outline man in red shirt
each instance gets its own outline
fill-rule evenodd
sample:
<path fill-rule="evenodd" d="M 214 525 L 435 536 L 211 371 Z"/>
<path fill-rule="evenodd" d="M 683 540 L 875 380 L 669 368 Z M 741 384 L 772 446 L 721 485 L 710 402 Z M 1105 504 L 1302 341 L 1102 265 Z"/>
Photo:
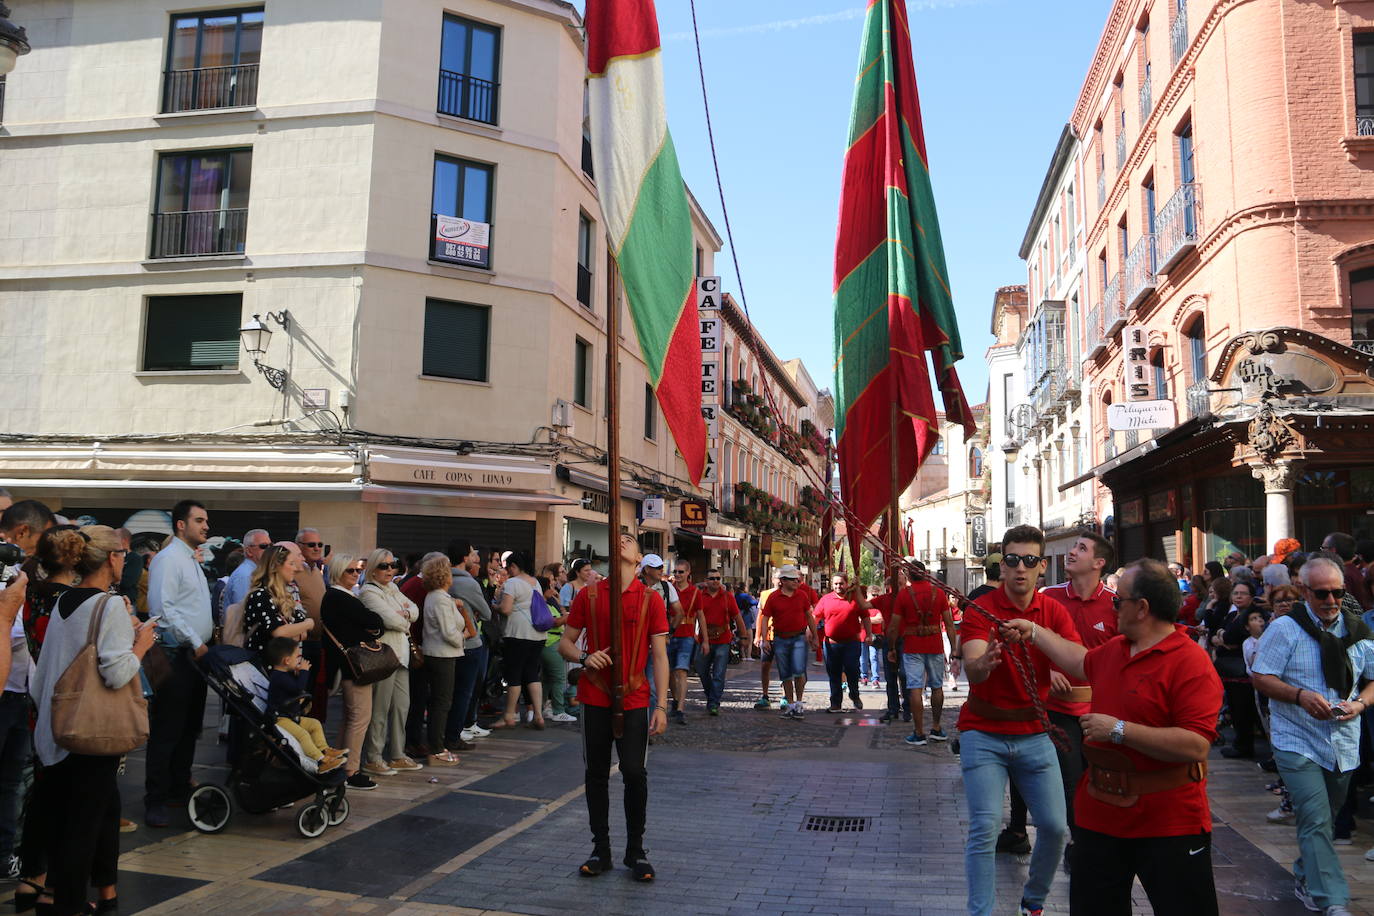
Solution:
<path fill-rule="evenodd" d="M 614 743 L 624 784 L 627 839 L 624 861 L 639 881 L 651 881 L 655 873 L 646 856 L 643 842 L 648 792 L 646 761 L 648 737 L 662 733 L 666 727 L 666 705 L 656 705 L 650 714 L 650 690 L 645 676 L 646 660 L 651 657 L 657 697 L 667 696 L 667 614 L 663 599 L 635 576 L 642 553 L 633 535 L 621 534 L 619 542 L 619 565 L 624 591 L 620 597 L 622 611 L 620 685 L 610 684 L 611 668 L 610 598 L 607 583 L 596 583 L 581 590 L 574 599 L 557 651 L 567 660 L 581 662 L 585 667 L 577 692 L 582 706 L 586 799 L 595 850 L 579 871 L 586 876 L 598 875 L 612 868 L 609 823 L 609 775 L 612 747 Z M 611 691 L 623 689 L 624 736 L 616 740 L 612 732 Z M 577 645 L 585 630 L 587 652 Z"/>
<path fill-rule="evenodd" d="M 750 635 L 732 594 L 724 588 L 722 572 L 718 569 L 708 571 L 705 590 L 695 590 L 703 620 L 700 633 L 701 651 L 699 655 L 698 672 L 707 700 L 708 715 L 717 716 L 723 692 L 732 636 L 730 625 L 733 621 L 743 646 L 749 646 Z M 683 606 L 687 607 L 687 598 L 682 597 Z"/>
<path fill-rule="evenodd" d="M 816 607 L 815 615 L 824 633 L 824 658 L 830 686 L 830 713 L 840 713 L 842 698 L 842 680 L 847 681 L 853 708 L 860 711 L 863 707 L 859 692 L 859 668 L 860 656 L 871 628 L 869 613 L 871 606 L 859 586 L 851 586 L 845 573 L 837 573 L 831 578 L 832 590 L 820 599 Z"/>
<path fill-rule="evenodd" d="M 1069 582 L 1043 588 L 1042 593 L 1057 600 L 1068 612 L 1084 646 L 1090 650 L 1104 644 L 1117 634 L 1117 613 L 1113 603 L 1116 593 L 1103 584 L 1102 577 L 1106 570 L 1115 569 L 1115 551 L 1110 542 L 1095 532 L 1086 531 L 1081 533 L 1065 557 L 1065 568 L 1069 576 Z M 1070 830 L 1069 848 L 1065 854 L 1065 863 L 1071 863 L 1070 851 L 1074 840 L 1073 797 L 1086 764 L 1082 754 L 1082 734 L 1078 719 L 1090 711 L 1091 689 L 1085 680 L 1066 676 L 1057 666 L 1051 672 L 1051 693 L 1047 704 L 1050 720 L 1063 730 L 1068 746 L 1067 751 L 1056 746 L 1066 800 L 1067 820 Z M 998 840 L 998 851 L 1027 851 L 1026 805 L 1014 786 L 1011 792 L 1011 812 L 1009 824 Z"/>
<path fill-rule="evenodd" d="M 702 614 L 701 593 L 692 583 L 690 562 L 679 558 L 674 565 L 673 584 L 679 600 L 670 610 L 671 633 L 668 642 L 668 649 L 671 672 L 670 684 L 672 699 L 669 714 L 679 724 L 686 725 L 685 708 L 688 674 L 698 660 L 697 649 L 704 639 L 706 623 Z"/>
<path fill-rule="evenodd" d="M 874 626 L 875 644 L 883 661 L 883 672 L 886 679 L 887 709 L 879 721 L 885 724 L 901 716 L 904 721 L 911 721 L 910 702 L 899 657 L 889 650 L 899 645 L 900 636 L 889 627 L 899 602 L 909 604 L 910 596 L 906 589 L 908 580 L 905 570 L 899 567 L 897 574 L 897 590 L 869 598 L 872 609 L 870 619 Z M 882 633 L 875 629 L 881 618 Z"/>
<path fill-rule="evenodd" d="M 960 711 L 961 763 L 969 821 L 965 861 L 969 916 L 989 916 L 994 909 L 996 856 L 994 849 L 1008 778 L 1026 800 L 1036 827 L 1036 837 L 1019 911 L 1022 916 L 1040 916 L 1056 872 L 1067 833 L 1065 807 L 1057 757 L 1039 712 L 1049 698 L 1051 661 L 1038 649 L 1025 643 L 1003 647 L 997 624 L 1017 618 L 1033 621 L 1038 631 L 1051 630 L 1076 643 L 1079 639 L 1072 620 L 1060 604 L 1036 591 L 1044 548 L 1044 534 L 1034 526 L 1016 526 L 1004 533 L 1001 588 L 985 594 L 965 610 L 961 627 L 961 650 L 970 687 L 968 699 Z M 1033 676 L 1034 697 L 1029 677 L 1023 681 L 1022 670 Z"/>
<path fill-rule="evenodd" d="M 1175 626 L 1181 598 L 1175 578 L 1161 562 L 1143 559 L 1128 566 L 1120 581 L 1117 625 L 1120 635 L 1089 650 L 1025 619 L 1010 621 L 1002 627 L 1008 638 L 1030 641 L 1065 672 L 1092 685 L 1091 711 L 1080 719 L 1089 768 L 1078 784 L 1075 800 L 1078 840 L 1075 844 L 1070 893 L 1071 913 L 1098 916 L 1130 916 L 1132 882 L 1138 877 L 1156 913 L 1209 915 L 1218 913 L 1211 862 L 1211 818 L 1206 791 L 1206 763 L 1221 706 L 1222 684 L 1207 654 Z"/>
<path fill-rule="evenodd" d="M 814 648 L 817 644 L 815 620 L 812 611 L 813 601 L 801 587 L 800 572 L 796 566 L 788 564 L 778 570 L 779 589 L 768 596 L 761 611 L 759 629 L 760 634 L 767 632 L 767 623 L 772 623 L 772 640 L 764 640 L 761 635 L 757 641 L 760 648 L 768 649 L 767 643 L 771 645 L 785 697 L 782 714 L 786 718 L 801 718 L 804 714 L 803 699 L 806 677 L 808 647 Z"/>
<path fill-rule="evenodd" d="M 904 740 L 910 746 L 924 746 L 927 742 L 924 726 L 924 688 L 931 690 L 932 724 L 931 739 L 938 741 L 948 740 L 941 724 L 946 663 L 941 625 L 949 635 L 956 667 L 960 656 L 957 631 L 947 595 L 928 581 L 923 580 L 908 585 L 904 591 L 908 600 L 899 600 L 891 619 L 892 649 L 888 650 L 895 657 L 900 653 L 913 721 L 913 733 Z M 905 562 L 924 573 L 927 568 L 918 560 L 909 556 Z"/>

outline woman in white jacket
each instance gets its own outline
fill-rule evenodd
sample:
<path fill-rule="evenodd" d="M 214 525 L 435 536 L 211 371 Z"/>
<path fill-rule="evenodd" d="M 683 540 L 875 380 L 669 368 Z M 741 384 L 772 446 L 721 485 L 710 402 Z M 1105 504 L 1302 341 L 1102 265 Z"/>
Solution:
<path fill-rule="evenodd" d="M 418 607 L 401 593 L 392 580 L 403 566 L 390 551 L 379 547 L 369 556 L 365 571 L 365 582 L 358 596 L 365 607 L 380 617 L 385 628 L 380 641 L 390 647 L 401 662 L 401 669 L 373 685 L 372 714 L 365 745 L 363 770 L 372 775 L 390 776 L 401 770 L 421 770 L 424 766 L 404 754 L 405 725 L 410 703 L 408 669 L 411 659 L 408 631 L 420 614 Z"/>
<path fill-rule="evenodd" d="M 428 560 L 422 565 L 421 576 L 428 591 L 424 603 L 422 651 L 425 659 L 425 669 L 429 676 L 428 739 L 431 752 L 428 763 L 432 766 L 455 766 L 460 761 L 442 742 L 453 698 L 457 662 L 464 654 L 464 639 L 476 633 L 462 607 L 448 592 L 453 580 L 447 556 L 439 555 Z"/>

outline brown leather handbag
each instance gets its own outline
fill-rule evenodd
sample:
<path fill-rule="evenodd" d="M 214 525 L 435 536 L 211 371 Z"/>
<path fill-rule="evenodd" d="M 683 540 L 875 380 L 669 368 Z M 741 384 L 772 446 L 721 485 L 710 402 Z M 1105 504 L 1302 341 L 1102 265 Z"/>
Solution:
<path fill-rule="evenodd" d="M 86 645 L 70 664 L 56 683 L 51 700 L 51 720 L 53 736 L 57 744 L 72 753 L 95 756 L 120 756 L 145 744 L 149 734 L 148 710 L 140 679 L 135 676 L 120 688 L 108 688 L 101 676 L 97 642 L 104 612 L 112 597 L 105 594 L 92 612 Z"/>
<path fill-rule="evenodd" d="M 400 662 L 392 648 L 378 641 L 368 641 L 354 646 L 344 647 L 328 628 L 324 627 L 325 633 L 340 651 L 348 668 L 347 676 L 357 686 L 367 686 L 383 680 L 401 667 Z"/>

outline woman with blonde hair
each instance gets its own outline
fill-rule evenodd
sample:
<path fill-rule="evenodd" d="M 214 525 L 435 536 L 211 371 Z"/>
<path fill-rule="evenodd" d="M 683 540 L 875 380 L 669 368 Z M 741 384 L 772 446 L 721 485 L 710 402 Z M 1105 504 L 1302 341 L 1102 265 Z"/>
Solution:
<path fill-rule="evenodd" d="M 114 888 L 117 876 L 120 798 L 116 776 L 122 755 L 105 756 L 70 753 L 55 741 L 52 719 L 53 692 L 60 678 L 85 647 L 97 614 L 99 621 L 94 633 L 101 678 L 107 687 L 118 691 L 138 676 L 144 654 L 155 640 L 153 620 L 133 626 L 128 601 L 112 593 L 122 574 L 125 553 L 113 529 L 106 526 L 86 526 L 77 533 L 85 542 L 75 571 L 81 578 L 80 585 L 63 592 L 56 600 L 30 691 L 37 713 L 34 737 L 35 749 L 44 769 L 38 810 L 51 821 L 49 880 L 53 903 L 39 899 L 39 907 L 64 916 L 93 911 L 87 900 L 87 885 L 99 887 L 103 896 L 98 912 L 115 911 Z"/>
<path fill-rule="evenodd" d="M 455 766 L 460 760 L 443 744 L 444 732 L 453 698 L 457 662 L 464 654 L 464 640 L 475 634 L 468 619 L 459 608 L 460 603 L 449 594 L 453 574 L 448 558 L 442 554 L 427 560 L 423 565 L 420 574 L 427 592 L 424 601 L 422 649 L 429 678 L 428 713 L 428 742 L 431 749 L 429 763 L 434 766 Z"/>
<path fill-rule="evenodd" d="M 302 641 L 314 626 L 314 621 L 310 619 L 290 587 L 302 568 L 300 558 L 285 547 L 274 545 L 264 550 L 252 575 L 249 594 L 245 600 L 243 625 L 245 637 L 244 647 L 254 653 L 262 653 L 273 637 L 284 637 Z"/>
<path fill-rule="evenodd" d="M 402 664 L 399 669 L 373 685 L 373 703 L 371 719 L 366 739 L 364 771 L 371 775 L 391 776 L 402 770 L 419 771 L 424 767 L 404 753 L 405 724 L 409 709 L 409 667 L 411 660 L 410 627 L 419 617 L 419 608 L 401 592 L 393 580 L 404 567 L 388 549 L 378 548 L 369 556 L 365 569 L 365 583 L 359 596 L 365 607 L 381 619 L 384 629 L 380 642 L 391 647 Z"/>

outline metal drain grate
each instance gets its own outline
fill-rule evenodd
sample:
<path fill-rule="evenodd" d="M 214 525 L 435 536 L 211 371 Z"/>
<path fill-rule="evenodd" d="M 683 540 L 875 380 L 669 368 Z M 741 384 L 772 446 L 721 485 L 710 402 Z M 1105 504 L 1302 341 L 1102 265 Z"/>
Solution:
<path fill-rule="evenodd" d="M 870 817 L 849 817 L 809 815 L 805 819 L 802 829 L 806 831 L 837 832 L 864 832 L 870 824 Z"/>

